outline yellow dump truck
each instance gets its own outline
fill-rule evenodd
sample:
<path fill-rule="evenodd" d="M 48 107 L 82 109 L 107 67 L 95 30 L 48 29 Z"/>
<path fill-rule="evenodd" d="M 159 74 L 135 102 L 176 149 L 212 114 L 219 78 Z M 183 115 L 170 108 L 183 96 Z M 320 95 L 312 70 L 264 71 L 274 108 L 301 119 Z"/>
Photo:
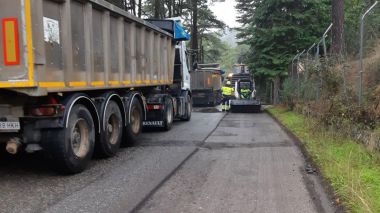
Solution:
<path fill-rule="evenodd" d="M 0 0 L 0 141 L 9 153 L 14 154 L 23 149 L 28 152 L 43 150 L 48 153 L 61 171 L 68 173 L 76 173 L 84 170 L 94 153 L 107 157 L 114 155 L 122 142 L 134 144 L 143 127 L 157 127 L 169 130 L 174 119 L 189 120 L 191 116 L 191 103 L 190 76 L 186 58 L 186 48 L 184 41 L 188 38 L 177 20 L 142 20 L 103 0 Z"/>

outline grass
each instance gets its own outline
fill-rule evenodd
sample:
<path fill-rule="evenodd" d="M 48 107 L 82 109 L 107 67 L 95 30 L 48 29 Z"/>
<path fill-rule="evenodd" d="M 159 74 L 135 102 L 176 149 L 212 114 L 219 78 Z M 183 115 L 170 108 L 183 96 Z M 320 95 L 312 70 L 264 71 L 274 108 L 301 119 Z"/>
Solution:
<path fill-rule="evenodd" d="M 291 131 L 304 143 L 307 150 L 319 168 L 322 174 L 331 185 L 338 199 L 337 201 L 343 205 L 349 212 L 380 212 L 380 160 L 379 153 L 370 152 L 362 145 L 357 143 L 353 140 L 342 135 L 336 132 L 331 132 L 319 127 L 317 121 L 303 116 L 299 114 L 280 107 L 272 107 L 267 110 L 280 121 L 285 126 Z"/>

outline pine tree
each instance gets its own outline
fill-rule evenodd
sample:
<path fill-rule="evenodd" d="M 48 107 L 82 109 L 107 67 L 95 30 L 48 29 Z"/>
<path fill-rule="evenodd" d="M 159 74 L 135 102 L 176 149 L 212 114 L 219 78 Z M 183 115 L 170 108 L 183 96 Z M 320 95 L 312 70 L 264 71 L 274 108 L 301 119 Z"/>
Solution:
<path fill-rule="evenodd" d="M 243 38 L 244 43 L 250 45 L 249 64 L 250 70 L 255 74 L 256 80 L 266 81 L 270 80 L 277 84 L 281 78 L 287 76 L 287 68 L 297 51 L 301 51 L 309 47 L 312 43 L 316 42 L 330 22 L 329 0 L 256 0 L 248 2 L 240 0 L 240 6 L 244 11 L 244 7 L 251 6 L 251 11 L 243 16 L 247 26 L 243 28 L 244 35 Z M 279 89 L 279 84 L 274 87 Z M 273 92 L 277 95 L 277 90 Z"/>
<path fill-rule="evenodd" d="M 237 28 L 238 33 L 236 38 L 245 40 L 245 39 L 249 38 L 249 32 L 247 31 L 247 27 L 250 23 L 254 22 L 253 21 L 254 6 L 255 0 L 237 0 L 236 3 L 235 9 L 236 9 L 238 13 L 236 21 L 240 23 L 241 23 L 242 27 Z"/>

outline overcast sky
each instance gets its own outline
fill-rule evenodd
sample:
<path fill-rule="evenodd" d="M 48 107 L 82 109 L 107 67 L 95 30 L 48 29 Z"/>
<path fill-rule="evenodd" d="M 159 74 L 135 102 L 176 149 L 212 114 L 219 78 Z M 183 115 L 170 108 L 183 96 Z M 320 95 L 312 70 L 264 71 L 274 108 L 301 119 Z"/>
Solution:
<path fill-rule="evenodd" d="M 235 4 L 236 4 L 235 0 L 225 0 L 225 2 L 219 2 L 213 3 L 215 4 L 211 6 L 211 9 L 219 19 L 223 21 L 230 27 L 235 27 L 239 26 L 239 23 L 236 22 L 236 17 L 237 13 L 235 9 Z"/>

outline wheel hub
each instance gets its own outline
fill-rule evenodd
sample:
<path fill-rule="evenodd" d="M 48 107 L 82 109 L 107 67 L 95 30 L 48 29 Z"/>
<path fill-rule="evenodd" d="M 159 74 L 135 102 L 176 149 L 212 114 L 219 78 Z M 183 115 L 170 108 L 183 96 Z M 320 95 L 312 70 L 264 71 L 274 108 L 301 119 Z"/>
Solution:
<path fill-rule="evenodd" d="M 109 142 L 109 143 L 114 144 L 116 144 L 118 140 L 118 136 L 120 132 L 119 120 L 115 114 L 113 114 L 109 117 L 108 121 L 106 129 L 107 129 L 107 134 Z"/>
<path fill-rule="evenodd" d="M 77 157 L 85 157 L 89 150 L 89 133 L 89 128 L 87 123 L 84 119 L 80 118 L 75 122 L 75 124 L 71 132 L 71 143 L 72 149 L 74 153 Z"/>

